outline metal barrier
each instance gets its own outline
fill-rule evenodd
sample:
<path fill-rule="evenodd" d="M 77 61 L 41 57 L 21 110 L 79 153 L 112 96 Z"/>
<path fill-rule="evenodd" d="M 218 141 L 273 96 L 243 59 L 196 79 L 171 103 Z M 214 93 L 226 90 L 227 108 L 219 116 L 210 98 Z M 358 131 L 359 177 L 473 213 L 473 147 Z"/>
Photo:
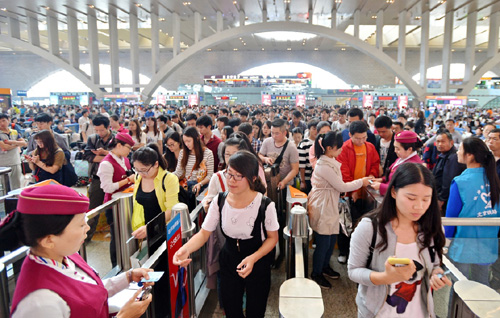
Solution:
<path fill-rule="evenodd" d="M 290 221 L 288 226 L 284 229 L 284 235 L 288 240 L 292 248 L 287 249 L 287 276 L 292 273 L 288 273 L 288 261 L 293 262 L 295 267 L 294 278 L 287 279 L 280 287 L 279 298 L 279 308 L 280 316 L 288 318 L 293 317 L 321 317 L 324 312 L 324 306 L 320 287 L 317 283 L 309 279 L 305 278 L 307 273 L 307 254 L 309 237 L 312 232 L 308 225 L 306 209 L 302 206 L 295 206 L 290 212 Z M 291 251 L 293 251 L 294 259 L 291 259 Z M 291 236 L 290 233 L 289 226 L 291 227 Z M 307 240 L 304 246 L 304 239 Z"/>
<path fill-rule="evenodd" d="M 10 313 L 11 291 L 13 292 L 21 266 L 21 265 L 30 248 L 25 246 L 20 248 L 1 258 L 0 259 L 0 286 L 1 290 L 0 297 L 0 317 L 9 317 Z"/>
<path fill-rule="evenodd" d="M 6 209 L 5 208 L 4 201 L 5 203 L 5 197 L 11 189 L 10 185 L 9 174 L 12 170 L 10 167 L 0 167 L 0 196 L 3 196 L 0 200 L 0 216 L 1 218 L 4 214 Z"/>

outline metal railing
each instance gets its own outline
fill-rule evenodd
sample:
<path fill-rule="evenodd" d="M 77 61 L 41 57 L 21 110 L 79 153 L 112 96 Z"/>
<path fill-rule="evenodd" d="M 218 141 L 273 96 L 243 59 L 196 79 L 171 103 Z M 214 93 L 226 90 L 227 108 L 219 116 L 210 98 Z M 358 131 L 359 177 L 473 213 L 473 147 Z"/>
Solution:
<path fill-rule="evenodd" d="M 2 292 L 0 294 L 0 317 L 10 317 L 10 308 L 9 308 L 11 299 L 10 294 L 10 289 L 14 290 L 15 283 L 18 273 L 16 273 L 16 269 L 20 269 L 20 265 L 26 256 L 29 250 L 29 247 L 25 246 L 20 248 L 1 258 L 0 259 L 0 287 Z M 12 271 L 13 274 L 9 276 L 9 271 Z"/>

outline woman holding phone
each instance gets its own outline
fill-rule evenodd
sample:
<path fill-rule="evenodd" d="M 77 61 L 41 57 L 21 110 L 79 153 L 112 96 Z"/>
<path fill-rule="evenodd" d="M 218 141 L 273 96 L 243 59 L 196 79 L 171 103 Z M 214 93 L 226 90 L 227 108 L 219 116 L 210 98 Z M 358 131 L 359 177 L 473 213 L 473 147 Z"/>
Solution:
<path fill-rule="evenodd" d="M 358 308 L 358 317 L 368 318 L 379 317 L 435 317 L 432 294 L 432 290 L 437 290 L 447 285 L 451 285 L 451 281 L 445 276 L 441 276 L 444 272 L 440 266 L 445 239 L 441 224 L 441 215 L 439 210 L 433 176 L 430 170 L 420 164 L 404 163 L 395 172 L 388 187 L 388 192 L 379 207 L 361 220 L 352 235 L 348 263 L 348 273 L 351 280 L 359 284 L 356 300 Z M 388 262 L 391 257 L 408 259 L 405 266 L 397 267 Z"/>
<path fill-rule="evenodd" d="M 271 265 L 274 259 L 274 248 L 278 240 L 278 232 L 279 226 L 274 202 L 264 196 L 265 188 L 259 176 L 259 161 L 255 155 L 247 151 L 240 151 L 230 157 L 225 175 L 229 191 L 217 195 L 212 202 L 201 230 L 175 253 L 173 259 L 174 264 L 180 266 L 186 266 L 192 261 L 187 257 L 204 245 L 212 233 L 220 226 L 226 240 L 220 254 L 220 273 L 222 301 L 227 318 L 244 317 L 242 309 L 243 294 L 246 290 L 247 297 L 246 317 L 264 317 L 271 281 Z"/>

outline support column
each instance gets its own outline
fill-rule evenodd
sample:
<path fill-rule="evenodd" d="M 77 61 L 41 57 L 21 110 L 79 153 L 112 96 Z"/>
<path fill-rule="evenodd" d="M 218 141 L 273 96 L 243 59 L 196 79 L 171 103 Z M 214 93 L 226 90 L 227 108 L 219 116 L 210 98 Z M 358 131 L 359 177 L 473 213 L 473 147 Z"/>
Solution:
<path fill-rule="evenodd" d="M 132 83 L 134 87 L 133 91 L 140 92 L 140 87 L 139 74 L 140 70 L 139 55 L 139 49 L 138 26 L 137 8 L 134 4 L 130 6 L 129 23 L 130 29 L 129 33 L 130 37 L 130 53 L 131 65 L 132 79 Z"/>
<path fill-rule="evenodd" d="M 8 20 L 9 22 L 9 26 L 8 31 L 9 29 L 9 35 L 13 38 L 20 39 L 20 24 L 18 19 L 14 17 L 9 16 Z"/>
<path fill-rule="evenodd" d="M 202 34 L 202 18 L 199 12 L 195 12 L 194 15 L 194 39 L 195 43 L 199 42 L 201 40 Z"/>
<path fill-rule="evenodd" d="M 160 68 L 159 64 L 159 57 L 160 53 L 159 48 L 159 19 L 157 10 L 151 12 L 151 42 L 152 48 L 151 46 L 152 62 L 152 68 L 153 74 L 156 74 Z"/>
<path fill-rule="evenodd" d="M 331 28 L 333 29 L 337 29 L 337 11 L 336 9 L 332 9 L 331 14 Z"/>
<path fill-rule="evenodd" d="M 398 21 L 399 19 L 399 28 L 398 49 L 398 64 L 403 68 L 405 68 L 406 52 L 406 28 L 407 12 L 408 11 L 404 10 L 399 13 Z"/>
<path fill-rule="evenodd" d="M 78 28 L 78 24 L 77 19 L 72 12 L 67 14 L 68 37 L 69 61 L 72 66 L 77 69 L 80 67 L 80 58 L 79 45 Z"/>
<path fill-rule="evenodd" d="M 30 15 L 27 19 L 28 29 L 29 42 L 33 45 L 39 47 L 40 45 L 40 41 L 39 30 L 38 21 L 36 17 L 31 17 Z"/>
<path fill-rule="evenodd" d="M 110 56 L 111 80 L 112 88 L 112 92 L 120 92 L 119 84 L 120 86 L 119 67 L 119 53 L 118 34 L 117 19 L 116 12 L 116 8 L 112 6 L 109 6 L 109 20 L 108 18 L 109 29 Z"/>
<path fill-rule="evenodd" d="M 94 84 L 100 84 L 99 61 L 98 33 L 97 24 L 97 20 L 95 14 L 93 10 L 89 8 L 87 17 L 88 25 L 88 31 L 89 55 L 91 70 L 91 77 Z"/>
<path fill-rule="evenodd" d="M 54 55 L 59 55 L 59 47 L 58 26 L 58 22 L 57 17 L 49 15 L 47 15 L 47 26 L 48 36 L 49 48 L 49 52 Z"/>
<path fill-rule="evenodd" d="M 441 91 L 445 92 L 449 92 L 450 73 L 451 57 L 451 51 L 453 31 L 454 17 L 454 11 L 448 11 L 445 15 L 445 24 L 443 41 L 442 60 L 442 72 Z"/>
<path fill-rule="evenodd" d="M 180 26 L 180 17 L 177 13 L 173 13 L 172 15 L 173 21 L 173 55 L 174 57 L 180 53 L 180 39 L 181 35 Z"/>
<path fill-rule="evenodd" d="M 500 12 L 498 11 L 494 13 L 493 12 L 490 16 L 489 29 L 489 37 L 487 53 L 487 57 L 490 58 L 494 57 L 497 53 L 498 52 L 499 36 L 499 16 Z"/>
<path fill-rule="evenodd" d="M 465 60 L 465 64 L 464 83 L 469 82 L 473 74 L 473 69 L 475 61 L 476 32 L 477 20 L 477 11 L 469 12 L 467 16 L 467 35 L 466 39 Z"/>
<path fill-rule="evenodd" d="M 430 18 L 430 14 L 428 6 L 428 0 L 423 0 L 422 3 L 421 28 L 420 58 L 420 85 L 426 92 L 427 88 L 427 72 L 429 57 L 429 32 Z"/>
<path fill-rule="evenodd" d="M 354 13 L 354 36 L 355 38 L 359 38 L 359 34 L 360 18 L 360 10 L 356 10 Z"/>
<path fill-rule="evenodd" d="M 313 24 L 313 11 L 314 10 L 310 9 L 308 11 L 308 19 L 309 17 L 308 22 L 309 24 Z"/>
<path fill-rule="evenodd" d="M 239 12 L 239 25 L 240 27 L 245 25 L 245 18 L 246 20 L 245 12 L 241 10 Z"/>
<path fill-rule="evenodd" d="M 379 10 L 378 14 L 377 12 L 376 27 L 376 45 L 377 49 L 382 50 L 383 50 L 383 37 L 384 17 L 384 12 L 383 10 Z"/>
<path fill-rule="evenodd" d="M 262 22 L 267 22 L 267 17 L 268 17 L 267 13 L 267 9 L 265 7 L 262 11 Z"/>
<path fill-rule="evenodd" d="M 216 28 L 217 32 L 219 32 L 223 31 L 223 16 L 222 12 L 218 11 L 217 10 L 216 19 Z"/>

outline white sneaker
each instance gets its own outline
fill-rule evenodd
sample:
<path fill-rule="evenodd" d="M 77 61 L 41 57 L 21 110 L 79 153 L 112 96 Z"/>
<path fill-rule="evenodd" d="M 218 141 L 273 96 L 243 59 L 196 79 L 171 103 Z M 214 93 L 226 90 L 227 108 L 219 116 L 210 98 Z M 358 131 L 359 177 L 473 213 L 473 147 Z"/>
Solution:
<path fill-rule="evenodd" d="M 345 256 L 341 256 L 343 255 L 337 257 L 339 258 L 337 259 L 339 263 L 344 264 L 348 263 L 347 262 L 347 257 Z"/>

